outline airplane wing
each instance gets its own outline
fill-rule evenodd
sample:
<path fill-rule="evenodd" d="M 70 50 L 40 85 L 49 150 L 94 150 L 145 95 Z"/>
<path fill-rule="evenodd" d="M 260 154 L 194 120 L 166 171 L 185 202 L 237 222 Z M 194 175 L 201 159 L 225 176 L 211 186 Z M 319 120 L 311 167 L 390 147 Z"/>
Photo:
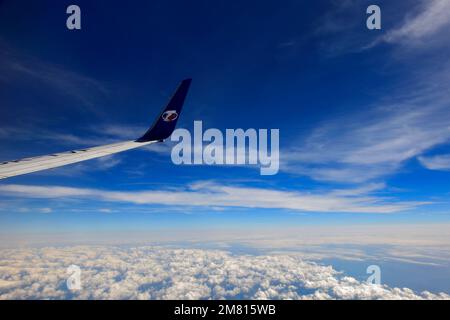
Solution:
<path fill-rule="evenodd" d="M 170 137 L 176 126 L 177 121 L 180 115 L 191 81 L 191 79 L 187 79 L 182 81 L 175 93 L 153 124 L 143 136 L 135 140 L 122 142 L 89 148 L 42 156 L 2 162 L 0 164 L 0 179 L 3 179 L 15 176 L 57 167 L 105 156 L 131 149 L 162 141 Z"/>

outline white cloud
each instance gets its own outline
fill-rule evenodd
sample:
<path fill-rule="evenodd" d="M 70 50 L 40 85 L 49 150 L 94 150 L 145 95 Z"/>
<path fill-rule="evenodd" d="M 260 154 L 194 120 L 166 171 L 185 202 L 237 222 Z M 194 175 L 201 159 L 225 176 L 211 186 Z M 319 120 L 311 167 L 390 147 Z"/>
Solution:
<path fill-rule="evenodd" d="M 181 206 L 219 207 L 268 208 L 286 209 L 296 211 L 325 212 L 389 213 L 407 210 L 428 203 L 424 202 L 403 202 L 372 195 L 376 191 L 384 186 L 380 184 L 374 184 L 363 188 L 334 190 L 323 192 L 304 192 L 222 185 L 209 181 L 193 183 L 186 188 L 138 191 L 129 192 L 55 186 L 7 185 L 0 185 L 0 192 L 7 196 L 26 198 L 62 198 L 93 199 L 106 202 L 121 202 L 142 205 L 162 205 L 174 207 Z"/>
<path fill-rule="evenodd" d="M 422 45 L 428 45 L 435 35 L 441 31 L 445 30 L 450 24 L 450 2 L 447 0 L 426 0 L 421 2 L 420 11 L 415 16 L 407 15 L 401 25 L 394 29 L 387 32 L 387 34 L 378 39 L 376 43 L 382 42 L 395 43 L 400 43 L 407 46 Z M 447 38 L 446 33 L 444 38 Z"/>
<path fill-rule="evenodd" d="M 424 156 L 418 157 L 418 159 L 422 165 L 428 169 L 433 170 L 438 170 L 449 171 L 450 169 L 450 155 L 438 155 L 436 156 L 430 156 L 428 157 Z"/>
<path fill-rule="evenodd" d="M 386 176 L 394 173 L 401 169 L 406 161 L 414 158 L 439 145 L 450 142 L 450 126 L 449 107 L 450 95 L 446 89 L 446 84 L 450 80 L 449 75 L 450 65 L 444 64 L 439 72 L 432 70 L 414 76 L 414 85 L 408 84 L 389 98 L 381 101 L 375 106 L 366 107 L 364 111 L 356 112 L 345 117 L 322 123 L 300 142 L 296 141 L 296 146 L 281 152 L 281 169 L 291 172 L 309 176 L 316 180 L 348 182 L 362 182 Z"/>
<path fill-rule="evenodd" d="M 109 124 L 107 125 L 102 125 L 98 126 L 98 125 L 92 127 L 91 130 L 96 133 L 100 136 L 106 136 L 114 139 L 123 140 L 128 140 L 137 139 L 145 133 L 146 129 L 145 127 L 135 126 L 129 126 L 122 124 Z"/>
<path fill-rule="evenodd" d="M 446 31 L 450 25 L 450 2 L 446 0 L 425 0 L 414 6 L 402 4 L 394 11 L 389 3 L 380 7 L 390 10 L 393 14 L 383 16 L 383 35 L 364 48 L 369 48 L 382 42 L 394 44 L 397 49 L 407 49 L 388 53 L 386 65 L 380 65 L 379 70 L 391 68 L 393 62 L 402 68 L 403 82 L 397 84 L 395 91 L 384 94 L 371 105 L 362 105 L 352 110 L 361 110 L 332 121 L 324 122 L 301 141 L 296 141 L 296 145 L 282 153 L 282 170 L 309 176 L 317 180 L 347 182 L 354 183 L 377 179 L 396 173 L 403 168 L 406 161 L 420 156 L 429 150 L 439 145 L 450 141 L 450 119 L 448 115 L 450 97 L 447 87 L 449 80 L 450 68 L 446 52 L 448 48 L 448 38 Z M 326 42 L 332 52 L 339 53 L 353 51 L 366 41 L 368 36 L 367 32 L 360 33 L 360 21 L 354 18 L 353 10 L 360 10 L 364 4 L 351 1 L 342 6 L 338 1 L 336 10 L 325 15 L 319 34 L 340 35 Z M 434 48 L 428 52 L 411 49 L 420 45 Z M 400 19 L 393 28 L 389 27 L 392 19 Z M 446 46 L 439 50 L 434 44 L 441 44 Z M 342 29 L 347 30 L 346 35 L 341 37 Z M 387 76 L 396 74 L 388 71 Z M 341 40 L 350 37 L 348 42 Z M 428 54 L 426 59 L 422 54 Z M 337 48 L 343 46 L 344 50 Z"/>
<path fill-rule="evenodd" d="M 114 210 L 107 208 L 101 208 L 97 211 L 104 213 L 110 213 L 114 212 Z"/>
<path fill-rule="evenodd" d="M 97 164 L 96 169 L 103 170 L 108 170 L 120 164 L 122 161 L 120 157 L 116 155 L 110 155 L 108 156 L 107 156 L 96 159 Z"/>
<path fill-rule="evenodd" d="M 0 139 L 11 141 L 12 137 L 16 141 L 26 141 L 37 140 L 63 146 L 75 147 L 82 146 L 95 146 L 110 143 L 117 142 L 117 139 L 111 139 L 111 137 L 93 136 L 80 136 L 69 133 L 66 133 L 51 131 L 32 125 L 26 124 L 26 126 L 20 127 L 14 127 L 5 125 L 0 128 Z"/>
<path fill-rule="evenodd" d="M 68 69 L 63 68 L 59 65 L 48 63 L 29 55 L 21 53 L 15 50 L 0 38 L 0 70 L 2 74 L 0 81 L 9 82 L 14 82 L 19 79 L 28 78 L 33 78 L 38 81 L 41 85 L 46 85 L 54 89 L 64 95 L 74 98 L 83 103 L 84 107 L 88 106 L 90 111 L 98 113 L 93 107 L 97 99 L 108 94 L 108 90 L 103 83 L 93 78 Z"/>
<path fill-rule="evenodd" d="M 407 288 L 392 288 L 385 285 L 370 285 L 341 273 L 330 267 L 303 260 L 301 255 L 296 254 L 246 255 L 233 255 L 226 251 L 220 250 L 176 249 L 161 247 L 134 247 L 80 246 L 78 247 L 49 247 L 37 249 L 7 249 L 0 251 L 0 299 L 195 299 L 336 299 L 450 299 L 450 296 L 444 293 L 435 294 L 428 292 L 417 293 Z M 65 282 L 67 278 L 66 268 L 72 264 L 77 264 L 81 269 L 81 277 L 82 289 L 77 292 L 68 292 Z"/>

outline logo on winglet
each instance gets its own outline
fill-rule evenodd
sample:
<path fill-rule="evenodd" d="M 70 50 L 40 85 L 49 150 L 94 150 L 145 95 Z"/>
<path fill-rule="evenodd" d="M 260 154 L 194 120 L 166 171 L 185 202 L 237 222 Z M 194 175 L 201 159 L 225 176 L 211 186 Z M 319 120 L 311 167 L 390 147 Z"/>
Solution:
<path fill-rule="evenodd" d="M 162 116 L 163 121 L 168 122 L 170 122 L 176 120 L 178 117 L 178 113 L 174 110 L 171 110 L 164 112 Z"/>

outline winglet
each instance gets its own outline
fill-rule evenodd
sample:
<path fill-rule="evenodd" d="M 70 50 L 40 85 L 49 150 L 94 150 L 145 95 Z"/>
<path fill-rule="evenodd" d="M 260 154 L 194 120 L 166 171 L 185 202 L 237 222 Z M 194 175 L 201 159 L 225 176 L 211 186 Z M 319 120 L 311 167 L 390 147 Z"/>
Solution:
<path fill-rule="evenodd" d="M 182 107 L 188 92 L 192 79 L 184 79 L 180 84 L 175 93 L 172 97 L 167 105 L 162 111 L 159 116 L 147 132 L 135 142 L 139 142 L 158 141 L 167 139 L 171 135 L 174 130 L 176 126 L 177 121 L 181 113 Z"/>

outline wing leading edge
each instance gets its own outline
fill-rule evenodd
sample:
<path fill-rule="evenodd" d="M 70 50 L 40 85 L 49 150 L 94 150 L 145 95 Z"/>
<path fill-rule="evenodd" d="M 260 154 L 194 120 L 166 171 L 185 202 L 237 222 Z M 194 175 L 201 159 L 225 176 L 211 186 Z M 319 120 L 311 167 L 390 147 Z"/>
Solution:
<path fill-rule="evenodd" d="M 140 147 L 167 139 L 171 135 L 175 128 L 183 106 L 191 82 L 191 78 L 182 81 L 175 93 L 148 131 L 141 137 L 135 140 L 122 142 L 89 148 L 42 156 L 2 162 L 0 164 L 0 179 L 3 179 L 15 176 L 34 172 L 58 167 L 87 160 L 93 159 Z"/>

